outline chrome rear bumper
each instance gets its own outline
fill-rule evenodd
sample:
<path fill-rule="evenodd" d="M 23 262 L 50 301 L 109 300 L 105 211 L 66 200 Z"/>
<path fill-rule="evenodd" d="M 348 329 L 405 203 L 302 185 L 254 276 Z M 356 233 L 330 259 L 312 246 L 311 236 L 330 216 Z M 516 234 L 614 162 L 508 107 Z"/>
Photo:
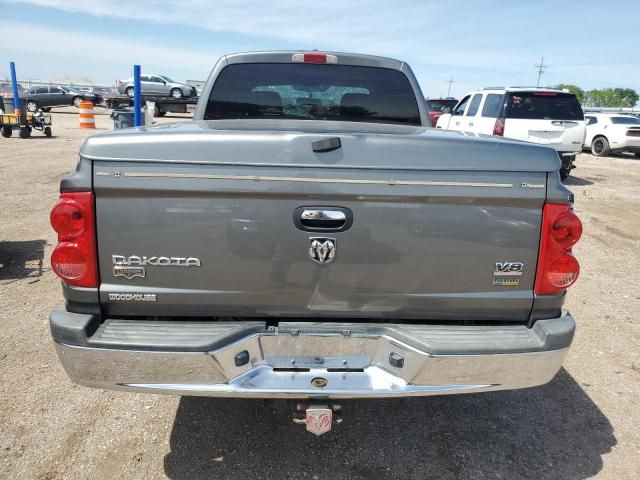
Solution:
<path fill-rule="evenodd" d="M 150 322 L 122 321 L 126 325 L 103 323 L 93 335 L 75 345 L 70 344 L 71 337 L 56 331 L 55 311 L 52 315 L 52 330 L 60 359 L 72 380 L 80 384 L 99 388 L 220 397 L 287 398 L 352 398 L 418 396 L 474 392 L 531 387 L 549 382 L 560 368 L 572 339 L 575 324 L 569 313 L 556 319 L 538 321 L 532 330 L 522 326 L 485 326 L 481 327 L 371 324 L 308 323 L 282 323 L 277 327 L 256 329 L 253 321 L 248 329 L 243 323 L 223 324 L 222 333 L 186 322 L 164 322 L 155 327 Z M 207 331 L 205 337 L 198 337 L 198 331 Z M 181 338 L 169 346 L 170 338 Z M 187 345 L 179 351 L 180 342 Z M 67 316 L 76 314 L 56 312 Z"/>

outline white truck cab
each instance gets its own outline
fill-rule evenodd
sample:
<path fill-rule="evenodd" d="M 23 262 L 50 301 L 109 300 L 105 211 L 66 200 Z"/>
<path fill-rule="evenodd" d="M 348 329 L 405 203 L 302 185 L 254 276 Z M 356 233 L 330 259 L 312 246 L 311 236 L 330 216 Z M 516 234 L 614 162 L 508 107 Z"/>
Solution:
<path fill-rule="evenodd" d="M 437 128 L 441 128 L 483 134 L 503 136 L 509 138 L 547 145 L 558 151 L 563 163 L 561 171 L 562 178 L 566 178 L 572 169 L 576 154 L 580 152 L 584 143 L 586 133 L 584 115 L 579 103 L 574 95 L 566 91 L 556 89 L 523 87 L 492 87 L 474 91 L 465 95 L 449 114 L 444 114 L 438 119 Z"/>

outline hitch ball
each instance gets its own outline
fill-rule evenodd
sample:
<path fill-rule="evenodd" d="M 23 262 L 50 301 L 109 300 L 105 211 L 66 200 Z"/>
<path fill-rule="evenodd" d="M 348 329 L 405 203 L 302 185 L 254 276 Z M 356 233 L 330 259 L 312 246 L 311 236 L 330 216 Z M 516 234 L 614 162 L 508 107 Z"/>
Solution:
<path fill-rule="evenodd" d="M 325 378 L 320 377 L 316 377 L 311 380 L 311 385 L 317 388 L 324 388 L 327 386 L 328 382 Z"/>

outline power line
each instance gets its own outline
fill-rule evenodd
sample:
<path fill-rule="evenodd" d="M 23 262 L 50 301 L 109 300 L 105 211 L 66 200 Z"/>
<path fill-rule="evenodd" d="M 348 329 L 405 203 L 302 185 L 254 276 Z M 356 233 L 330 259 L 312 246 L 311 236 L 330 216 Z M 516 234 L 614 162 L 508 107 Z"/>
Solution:
<path fill-rule="evenodd" d="M 544 64 L 544 57 L 542 57 L 541 60 L 540 64 L 534 65 L 538 70 L 538 75 L 536 87 L 540 87 L 540 79 L 542 74 L 546 72 L 543 71 L 549 66 Z"/>
<path fill-rule="evenodd" d="M 449 80 L 448 79 L 448 84 L 449 84 L 448 88 L 447 99 L 450 95 L 450 92 L 452 83 L 455 83 L 455 79 L 454 81 L 452 74 Z"/>

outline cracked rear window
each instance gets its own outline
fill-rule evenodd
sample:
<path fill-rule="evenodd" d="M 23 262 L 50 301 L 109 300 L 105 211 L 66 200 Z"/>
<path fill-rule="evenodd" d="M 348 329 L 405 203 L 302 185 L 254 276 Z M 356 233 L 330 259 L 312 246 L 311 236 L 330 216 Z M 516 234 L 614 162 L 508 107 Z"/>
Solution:
<path fill-rule="evenodd" d="M 420 117 L 416 97 L 408 78 L 400 71 L 383 68 L 341 65 L 294 63 L 290 64 L 259 63 L 230 65 L 224 68 L 218 77 L 210 95 L 205 113 L 205 120 L 228 119 L 247 119 L 266 118 L 312 120 L 325 120 L 420 125 Z"/>

